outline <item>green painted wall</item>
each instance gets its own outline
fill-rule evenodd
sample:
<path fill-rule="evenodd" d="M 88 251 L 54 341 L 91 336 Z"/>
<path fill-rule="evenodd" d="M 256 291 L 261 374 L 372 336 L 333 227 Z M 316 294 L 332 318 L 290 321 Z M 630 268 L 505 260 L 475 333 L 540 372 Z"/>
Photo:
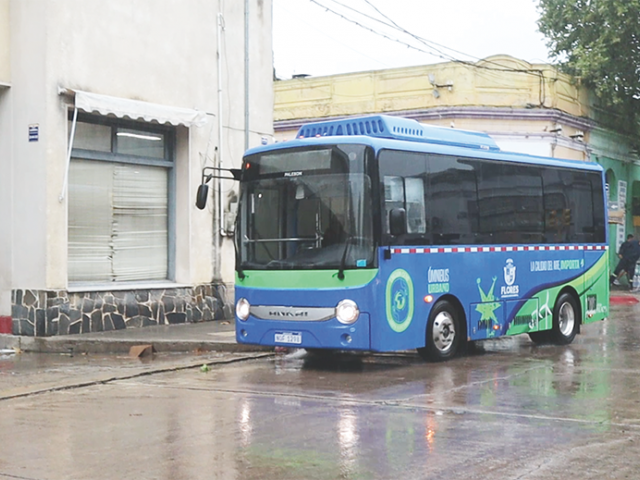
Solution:
<path fill-rule="evenodd" d="M 618 185 L 621 180 L 626 182 L 626 195 L 621 206 L 625 210 L 624 219 L 624 236 L 629 233 L 633 233 L 640 239 L 640 225 L 634 227 L 633 210 L 634 201 L 640 207 L 640 157 L 634 151 L 633 138 L 600 128 L 593 128 L 590 138 L 591 159 L 604 167 L 609 185 L 609 202 L 618 202 Z M 617 265 L 618 259 L 616 255 L 619 243 L 617 235 L 617 224 L 609 223 L 610 264 L 612 269 Z M 636 221 L 636 224 L 640 219 L 640 214 Z"/>

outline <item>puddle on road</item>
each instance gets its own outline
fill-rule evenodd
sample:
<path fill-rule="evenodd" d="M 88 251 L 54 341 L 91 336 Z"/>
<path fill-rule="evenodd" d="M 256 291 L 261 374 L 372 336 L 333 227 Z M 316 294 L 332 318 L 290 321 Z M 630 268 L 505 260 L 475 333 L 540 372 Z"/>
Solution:
<path fill-rule="evenodd" d="M 318 351 L 310 352 L 303 349 L 297 349 L 288 353 L 275 357 L 274 361 L 277 369 L 281 371 L 294 370 L 300 370 L 334 372 L 349 373 L 347 372 L 369 373 L 395 369 L 424 362 L 414 353 L 379 354 L 365 353 Z"/>

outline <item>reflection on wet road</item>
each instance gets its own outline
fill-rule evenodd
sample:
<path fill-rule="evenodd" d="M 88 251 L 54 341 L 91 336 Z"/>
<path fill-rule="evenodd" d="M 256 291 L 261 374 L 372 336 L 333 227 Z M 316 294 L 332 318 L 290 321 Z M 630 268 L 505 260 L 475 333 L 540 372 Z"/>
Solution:
<path fill-rule="evenodd" d="M 640 307 L 614 307 L 610 321 L 587 326 L 571 346 L 535 346 L 525 336 L 486 342 L 468 355 L 446 363 L 426 364 L 413 354 L 362 356 L 347 355 L 330 360 L 296 351 L 270 359 L 216 367 L 204 374 L 196 369 L 141 377 L 124 381 L 0 402 L 0 432 L 11 432 L 0 454 L 0 478 L 58 479 L 81 478 L 361 479 L 378 478 L 515 478 L 537 479 L 574 478 L 637 478 L 640 465 Z"/>

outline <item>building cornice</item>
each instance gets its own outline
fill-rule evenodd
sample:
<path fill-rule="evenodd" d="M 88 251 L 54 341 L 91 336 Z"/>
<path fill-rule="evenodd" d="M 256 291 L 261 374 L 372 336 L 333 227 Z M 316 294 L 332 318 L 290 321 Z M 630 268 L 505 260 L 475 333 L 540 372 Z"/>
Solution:
<path fill-rule="evenodd" d="M 594 128 L 596 124 L 593 120 L 583 117 L 577 117 L 556 109 L 531 108 L 483 107 L 471 106 L 469 107 L 439 107 L 427 109 L 411 110 L 388 112 L 378 112 L 393 116 L 399 116 L 425 122 L 436 120 L 472 119 L 489 120 L 498 120 L 539 121 L 559 123 L 584 131 L 589 131 Z M 274 121 L 274 128 L 275 132 L 296 130 L 305 124 L 318 121 L 335 120 L 346 118 L 349 116 L 334 116 L 328 117 L 306 118 Z M 376 113 L 363 113 L 363 115 L 374 114 Z"/>

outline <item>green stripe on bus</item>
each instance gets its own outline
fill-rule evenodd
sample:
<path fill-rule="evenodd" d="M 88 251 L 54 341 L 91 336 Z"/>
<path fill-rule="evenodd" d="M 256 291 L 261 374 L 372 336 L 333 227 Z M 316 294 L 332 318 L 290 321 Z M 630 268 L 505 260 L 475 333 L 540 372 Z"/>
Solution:
<path fill-rule="evenodd" d="M 338 270 L 286 270 L 280 271 L 270 270 L 266 271 L 250 270 L 244 270 L 245 279 L 240 279 L 236 271 L 236 285 L 251 288 L 276 289 L 333 289 L 364 286 L 372 281 L 378 273 L 378 269 L 369 269 L 365 270 L 344 270 L 344 280 L 338 279 Z"/>
<path fill-rule="evenodd" d="M 545 330 L 552 328 L 552 314 L 555 300 L 562 289 L 566 286 L 570 286 L 574 288 L 580 297 L 581 304 L 583 311 L 583 324 L 601 320 L 608 315 L 608 303 L 609 262 L 606 252 L 589 270 L 572 281 L 543 290 L 537 293 L 520 308 L 509 326 L 507 334 L 513 335 L 530 331 Z M 597 308 L 590 318 L 584 312 L 586 305 L 586 296 L 595 294 L 598 301 Z M 528 325 L 521 320 L 530 318 L 532 322 Z"/>

